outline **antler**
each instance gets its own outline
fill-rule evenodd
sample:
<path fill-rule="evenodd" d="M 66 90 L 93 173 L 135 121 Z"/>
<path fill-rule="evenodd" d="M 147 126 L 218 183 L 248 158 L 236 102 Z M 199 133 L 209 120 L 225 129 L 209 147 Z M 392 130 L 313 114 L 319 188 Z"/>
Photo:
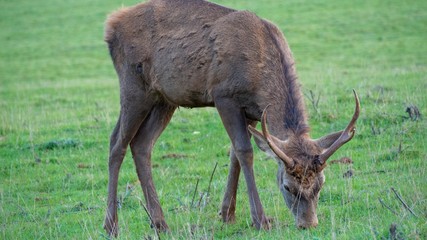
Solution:
<path fill-rule="evenodd" d="M 266 139 L 268 144 L 273 151 L 284 163 L 288 168 L 293 168 L 294 166 L 294 161 L 283 152 L 275 143 L 276 142 L 280 142 L 280 140 L 270 134 L 268 130 L 266 125 L 267 117 L 267 108 L 271 105 L 268 105 L 264 110 L 262 115 L 262 119 L 261 123 L 262 129 L 263 134 Z"/>
<path fill-rule="evenodd" d="M 353 88 L 353 91 L 355 99 L 356 104 L 354 113 L 352 119 L 348 125 L 337 140 L 319 156 L 319 164 L 324 165 L 329 157 L 338 149 L 343 145 L 352 139 L 355 133 L 356 128 L 355 127 L 356 122 L 359 116 L 360 110 L 360 104 L 358 96 L 355 90 Z"/>

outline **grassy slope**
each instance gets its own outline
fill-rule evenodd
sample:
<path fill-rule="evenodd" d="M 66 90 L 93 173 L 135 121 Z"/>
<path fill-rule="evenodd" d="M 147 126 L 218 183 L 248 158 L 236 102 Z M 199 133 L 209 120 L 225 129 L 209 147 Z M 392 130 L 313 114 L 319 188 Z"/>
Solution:
<path fill-rule="evenodd" d="M 343 128 L 348 120 L 353 107 L 351 88 L 358 90 L 362 103 L 362 113 L 356 138 L 332 157 L 351 156 L 354 165 L 332 165 L 326 170 L 327 182 L 322 192 L 319 205 L 319 228 L 307 231 L 297 230 L 275 184 L 276 163 L 263 160 L 265 156 L 257 151 L 256 172 L 261 196 L 268 215 L 275 218 L 274 229 L 268 232 L 254 230 L 250 226 L 250 218 L 244 183 L 239 190 L 237 224 L 224 226 L 217 217 L 227 173 L 227 153 L 229 142 L 214 109 L 187 110 L 180 109 L 157 145 L 153 157 L 155 181 L 172 233 L 163 238 L 215 238 L 293 238 L 338 239 L 389 238 L 389 225 L 396 222 L 399 234 L 411 238 L 427 238 L 426 169 L 426 120 L 411 121 L 404 118 L 406 105 L 413 104 L 426 114 L 427 62 L 426 32 L 427 18 L 425 1 L 328 1 L 263 1 L 216 1 L 231 7 L 250 10 L 278 24 L 285 33 L 295 56 L 304 92 L 311 90 L 321 96 L 317 112 L 307 100 L 314 137 Z M 108 138 L 118 114 L 118 84 L 105 45 L 102 40 L 103 24 L 106 14 L 121 6 L 121 2 L 109 1 L 0 1 L 0 177 L 0 239 L 55 238 L 104 238 L 102 224 L 106 199 Z M 140 202 L 143 198 L 129 153 L 121 170 L 119 192 L 124 199 L 119 214 L 123 240 L 154 236 Z M 203 197 L 199 208 L 189 209 L 196 183 L 200 179 L 196 200 L 207 191 L 210 176 L 216 162 L 218 166 L 213 179 L 209 198 Z M 389 188 L 394 187 L 419 217 L 413 217 L 400 203 Z M 184 159 L 160 158 L 170 153 L 185 154 Z M 341 177 L 351 167 L 355 175 L 349 179 Z M 395 214 L 380 205 L 378 198 L 394 210 Z M 123 5 L 132 5 L 137 1 L 123 1 Z M 401 142 L 404 151 L 397 151 Z M 372 129 L 381 133 L 374 136 Z"/>

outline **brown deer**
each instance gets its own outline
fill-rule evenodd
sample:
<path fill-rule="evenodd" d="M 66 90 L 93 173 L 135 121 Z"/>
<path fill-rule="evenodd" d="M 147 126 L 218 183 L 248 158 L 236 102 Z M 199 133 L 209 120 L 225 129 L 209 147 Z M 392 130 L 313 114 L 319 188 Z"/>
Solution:
<path fill-rule="evenodd" d="M 336 150 L 353 137 L 359 112 L 359 101 L 355 92 L 356 106 L 353 118 L 345 130 L 314 140 L 309 137 L 309 129 L 302 96 L 291 52 L 284 37 L 276 26 L 250 12 L 234 10 L 201 0 L 155 0 L 119 10 L 110 15 L 106 23 L 105 40 L 108 44 L 113 63 L 120 81 L 120 115 L 111 136 L 110 145 L 108 193 L 108 204 L 104 227 L 110 235 L 116 236 L 118 232 L 117 199 L 117 187 L 119 171 L 128 146 L 130 146 L 138 175 L 152 222 L 152 226 L 164 231 L 168 229 L 152 179 L 151 164 L 151 151 L 157 139 L 169 122 L 176 107 L 215 107 L 231 140 L 230 165 L 228 180 L 221 210 L 223 222 L 234 222 L 235 216 L 236 194 L 241 169 L 246 181 L 252 221 L 257 229 L 270 227 L 258 194 L 253 168 L 253 150 L 250 140 L 252 134 L 259 147 L 277 159 L 278 165 L 277 179 L 286 203 L 293 213 L 298 227 L 304 228 L 313 227 L 318 224 L 316 209 L 320 190 L 324 182 L 323 170 L 327 160 Z M 262 133 L 254 128 L 258 121 L 262 121 Z"/>

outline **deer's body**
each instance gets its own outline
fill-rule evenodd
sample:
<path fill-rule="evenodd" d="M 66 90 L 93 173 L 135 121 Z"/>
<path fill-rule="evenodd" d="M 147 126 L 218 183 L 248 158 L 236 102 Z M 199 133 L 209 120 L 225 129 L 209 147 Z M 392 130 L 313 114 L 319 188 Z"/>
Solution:
<path fill-rule="evenodd" d="M 206 2 L 194 1 L 154 1 L 118 11 L 111 16 L 107 22 L 106 41 L 111 43 L 113 56 L 121 55 L 116 61 L 122 64 L 125 57 L 129 69 L 135 71 L 140 63 L 142 68 L 140 83 L 146 93 L 150 93 L 159 101 L 163 101 L 173 106 L 197 107 L 214 106 L 214 95 L 218 93 L 222 97 L 238 98 L 249 116 L 258 121 L 266 104 L 281 100 L 275 92 L 277 88 L 282 89 L 286 81 L 281 77 L 281 84 L 273 87 L 270 83 L 276 84 L 278 76 L 282 75 L 284 70 L 281 61 L 281 53 L 288 53 L 284 57 L 291 71 L 293 71 L 293 61 L 286 43 L 280 31 L 272 24 L 259 18 L 252 13 L 243 11 L 239 12 Z M 121 49 L 116 46 L 115 42 L 121 42 Z"/>
<path fill-rule="evenodd" d="M 130 145 L 138 174 L 150 214 L 156 227 L 164 231 L 168 228 L 151 178 L 151 151 L 155 142 L 168 123 L 177 106 L 192 107 L 213 106 L 217 108 L 232 143 L 230 171 L 221 211 L 224 222 L 234 221 L 235 200 L 239 175 L 242 169 L 247 184 L 253 224 L 258 228 L 269 228 L 257 191 L 253 171 L 253 152 L 247 127 L 261 120 L 264 109 L 269 106 L 269 115 L 264 115 L 264 125 L 267 120 L 274 139 L 268 138 L 268 132 L 261 133 L 252 128 L 248 129 L 255 137 L 260 148 L 270 153 L 279 160 L 279 184 L 285 182 L 295 188 L 294 192 L 281 189 L 300 226 L 308 227 L 317 225 L 316 209 L 318 193 L 323 183 L 323 174 L 320 167 L 314 165 L 311 156 L 319 156 L 341 136 L 341 132 L 324 138 L 322 144 L 309 139 L 307 120 L 291 53 L 285 39 L 277 27 L 249 12 L 234 10 L 200 0 L 156 0 L 114 12 L 107 20 L 105 37 L 120 81 L 121 110 L 119 119 L 111 136 L 109 169 L 110 173 L 108 205 L 105 228 L 112 235 L 117 235 L 117 210 L 116 201 L 118 174 L 126 149 Z M 292 206 L 296 200 L 285 196 L 296 192 L 304 192 L 310 203 L 305 204 L 307 210 L 302 214 L 299 206 Z M 288 146 L 283 152 L 294 159 L 292 164 L 276 157 L 281 155 L 271 146 L 272 142 L 282 148 Z M 304 180 L 295 182 L 293 174 Z M 302 186 L 303 191 L 297 189 Z"/>

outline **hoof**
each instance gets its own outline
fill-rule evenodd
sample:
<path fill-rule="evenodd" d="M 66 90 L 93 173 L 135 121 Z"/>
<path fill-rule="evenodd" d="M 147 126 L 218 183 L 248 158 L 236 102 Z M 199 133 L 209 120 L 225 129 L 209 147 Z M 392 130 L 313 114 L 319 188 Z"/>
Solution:
<path fill-rule="evenodd" d="M 113 237 L 117 237 L 118 235 L 118 223 L 114 221 L 106 219 L 104 224 L 104 228 L 109 236 Z"/>
<path fill-rule="evenodd" d="M 154 227 L 158 230 L 156 231 L 163 232 L 169 232 L 169 228 L 167 224 L 164 220 L 159 220 L 161 221 L 155 221 L 155 222 L 151 224 L 151 228 L 155 228 Z"/>
<path fill-rule="evenodd" d="M 264 216 L 261 222 L 253 222 L 252 225 L 254 227 L 258 230 L 262 230 L 260 229 L 267 230 L 271 230 L 272 226 L 271 226 L 273 222 L 273 218 L 267 217 Z"/>
<path fill-rule="evenodd" d="M 219 214 L 222 218 L 222 221 L 225 223 L 230 224 L 235 223 L 236 219 L 235 217 L 235 213 L 234 212 L 226 211 L 220 211 Z"/>

